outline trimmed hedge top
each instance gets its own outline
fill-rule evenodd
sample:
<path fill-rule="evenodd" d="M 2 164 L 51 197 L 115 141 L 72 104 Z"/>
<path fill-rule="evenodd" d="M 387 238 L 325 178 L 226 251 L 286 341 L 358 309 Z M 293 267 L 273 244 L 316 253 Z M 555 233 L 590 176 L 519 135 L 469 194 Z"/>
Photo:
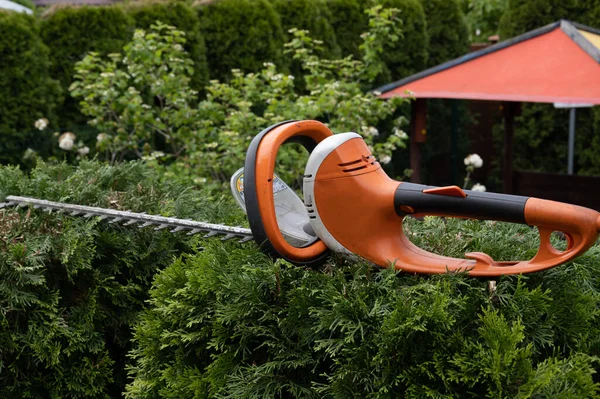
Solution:
<path fill-rule="evenodd" d="M 256 72 L 262 68 L 264 62 L 272 62 L 278 65 L 284 65 L 283 52 L 284 36 L 279 16 L 268 0 L 222 0 L 206 4 L 200 3 L 197 9 L 201 23 L 201 30 L 206 42 L 208 64 L 212 79 L 227 80 L 231 75 L 231 69 L 240 69 L 246 72 Z"/>

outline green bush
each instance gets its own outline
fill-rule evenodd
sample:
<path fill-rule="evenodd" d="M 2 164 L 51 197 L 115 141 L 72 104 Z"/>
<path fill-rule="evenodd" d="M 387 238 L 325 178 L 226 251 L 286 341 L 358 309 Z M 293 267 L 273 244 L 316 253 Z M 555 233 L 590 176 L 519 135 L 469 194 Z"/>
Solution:
<path fill-rule="evenodd" d="M 287 46 L 292 57 L 305 68 L 304 83 L 310 94 L 299 95 L 294 77 L 283 73 L 272 63 L 268 63 L 257 73 L 243 73 L 237 69 L 228 83 L 213 81 L 206 88 L 206 98 L 196 105 L 196 93 L 189 87 L 191 62 L 182 45 L 183 33 L 161 24 L 154 26 L 149 32 L 136 31 L 132 41 L 124 47 L 124 51 L 103 59 L 93 52 L 77 64 L 77 77 L 70 89 L 73 96 L 82 99 L 82 111 L 91 118 L 89 123 L 103 133 L 98 135 L 97 147 L 111 163 L 134 157 L 150 158 L 168 168 L 164 177 L 186 180 L 191 184 L 207 179 L 212 183 L 226 183 L 237 168 L 243 165 L 247 148 L 254 134 L 272 124 L 291 119 L 317 119 L 326 122 L 333 131 L 361 130 L 374 153 L 385 164 L 390 163 L 393 150 L 404 147 L 407 135 L 400 130 L 405 117 L 392 118 L 397 106 L 409 100 L 400 98 L 384 101 L 363 90 L 381 70 L 380 55 L 384 46 L 398 39 L 397 18 L 394 12 L 377 7 L 370 11 L 373 29 L 366 34 L 361 60 L 321 58 L 317 43 L 304 31 L 292 30 L 293 39 Z M 286 147 L 279 158 L 280 176 L 292 184 L 306 161 L 305 153 Z M 384 119 L 394 125 L 383 135 L 375 127 Z M 157 140 L 162 138 L 163 148 L 157 148 Z"/>
<path fill-rule="evenodd" d="M 469 35 L 472 41 L 485 42 L 489 36 L 495 35 L 499 33 L 499 24 L 508 4 L 508 0 L 460 0 L 461 7 L 466 17 L 467 23 L 469 27 Z"/>
<path fill-rule="evenodd" d="M 197 8 L 201 23 L 201 31 L 206 43 L 207 57 L 211 79 L 226 80 L 231 76 L 231 69 L 240 69 L 245 72 L 256 72 L 262 68 L 264 62 L 272 62 L 278 65 L 284 65 L 283 54 L 284 35 L 279 17 L 268 0 L 217 0 L 210 2 L 200 2 Z"/>
<path fill-rule="evenodd" d="M 165 230 L 141 229 L 102 222 L 97 218 L 88 219 L 24 208 L 4 208 L 0 213 L 0 341 L 2 352 L 0 360 L 0 396 L 12 398 L 88 398 L 119 397 L 124 389 L 126 354 L 130 347 L 130 330 L 147 297 L 150 284 L 155 272 L 173 262 L 174 257 L 196 246 L 197 238 L 171 234 Z M 112 167 L 95 162 L 83 161 L 78 168 L 64 164 L 52 165 L 40 164 L 27 176 L 16 168 L 0 167 L 0 201 L 8 194 L 30 196 L 73 203 L 212 221 L 239 224 L 242 220 L 230 202 L 224 204 L 218 197 L 212 201 L 202 193 L 171 183 L 158 183 L 159 176 L 141 162 Z"/>
<path fill-rule="evenodd" d="M 56 107 L 61 92 L 59 84 L 49 76 L 49 53 L 39 36 L 39 25 L 33 17 L 10 11 L 0 11 L 0 163 L 21 164 L 21 158 L 29 146 L 47 153 L 50 137 L 36 130 L 33 125 L 37 119 L 44 118 L 55 120 Z"/>
<path fill-rule="evenodd" d="M 323 42 L 322 46 L 327 57 L 332 59 L 340 57 L 340 48 L 337 43 L 336 38 L 336 34 L 330 22 L 332 16 L 326 4 L 325 0 L 271 0 L 271 2 L 281 18 L 281 23 L 285 34 L 289 37 L 289 30 L 294 28 L 308 31 L 312 37 Z"/>
<path fill-rule="evenodd" d="M 469 51 L 469 42 L 468 27 L 464 16 L 457 0 L 420 0 L 425 13 L 427 25 L 427 33 L 429 41 L 429 51 L 428 66 L 432 67 L 465 54 Z"/>
<path fill-rule="evenodd" d="M 419 0 L 373 0 L 372 3 L 380 4 L 387 8 L 396 8 L 400 10 L 399 17 L 402 21 L 401 27 L 402 37 L 390 48 L 388 48 L 382 56 L 382 60 L 386 66 L 386 70 L 381 74 L 377 81 L 378 83 L 385 84 L 404 78 L 423 70 L 427 67 L 429 42 L 427 34 L 427 29 L 426 16 Z"/>
<path fill-rule="evenodd" d="M 562 19 L 567 19 L 576 22 L 590 24 L 597 27 L 600 22 L 600 20 L 593 21 L 590 17 L 594 15 L 600 16 L 600 6 L 595 0 L 508 0 L 508 5 L 500 22 L 500 33 L 501 39 L 506 39 Z"/>
<path fill-rule="evenodd" d="M 356 58 L 360 57 L 359 45 L 361 44 L 361 40 L 360 35 L 368 30 L 368 17 L 364 14 L 364 9 L 359 0 L 328 0 L 326 4 L 329 9 L 330 13 L 329 21 L 334 31 L 337 44 L 339 45 L 342 56 L 352 55 Z"/>
<path fill-rule="evenodd" d="M 600 394 L 599 384 L 594 382 L 600 347 L 599 309 L 600 301 L 600 246 L 596 246 L 574 263 L 532 275 L 499 278 L 496 290 L 490 293 L 487 282 L 455 273 L 433 276 L 418 276 L 336 261 L 317 271 L 270 260 L 255 251 L 212 241 L 203 252 L 180 259 L 156 276 L 151 293 L 150 308 L 143 312 L 134 334 L 133 366 L 129 372 L 134 381 L 127 387 L 127 398 L 253 398 L 262 397 L 349 398 L 423 398 L 533 398 L 540 397 L 597 398 Z M 533 256 L 536 231 L 521 225 L 428 218 L 422 223 L 410 221 L 408 227 L 423 248 L 461 257 L 465 250 L 483 250 L 499 258 Z"/>
<path fill-rule="evenodd" d="M 73 80 L 75 63 L 83 58 L 88 52 L 93 51 L 106 54 L 118 51 L 130 38 L 133 32 L 133 20 L 119 7 L 67 7 L 56 8 L 42 20 L 41 34 L 44 43 L 50 48 L 51 76 L 60 81 L 65 93 Z M 74 130 L 79 126 L 85 124 L 85 118 L 80 114 L 78 102 L 67 95 L 60 107 L 60 117 L 58 125 L 61 130 Z"/>
<path fill-rule="evenodd" d="M 183 2 L 164 2 L 143 2 L 127 3 L 126 11 L 128 15 L 132 16 L 134 20 L 136 28 L 148 29 L 158 21 L 168 25 L 174 26 L 179 30 L 185 32 L 186 42 L 184 46 L 194 64 L 194 75 L 193 73 L 191 84 L 194 89 L 200 91 L 207 85 L 209 76 L 204 38 L 200 32 L 200 23 L 197 12 L 191 6 L 187 5 Z"/>

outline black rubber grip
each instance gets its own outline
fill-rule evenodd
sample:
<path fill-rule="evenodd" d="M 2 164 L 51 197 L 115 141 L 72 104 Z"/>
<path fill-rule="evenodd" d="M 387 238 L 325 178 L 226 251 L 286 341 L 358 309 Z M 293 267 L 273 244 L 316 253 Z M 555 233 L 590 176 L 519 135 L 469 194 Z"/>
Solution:
<path fill-rule="evenodd" d="M 423 193 L 424 190 L 440 188 L 438 187 L 402 182 L 395 191 L 394 202 L 395 211 L 400 217 L 409 214 L 428 214 L 470 218 L 485 220 L 494 220 L 521 223 L 526 223 L 524 214 L 525 204 L 530 197 L 465 190 L 466 198 L 435 193 Z"/>

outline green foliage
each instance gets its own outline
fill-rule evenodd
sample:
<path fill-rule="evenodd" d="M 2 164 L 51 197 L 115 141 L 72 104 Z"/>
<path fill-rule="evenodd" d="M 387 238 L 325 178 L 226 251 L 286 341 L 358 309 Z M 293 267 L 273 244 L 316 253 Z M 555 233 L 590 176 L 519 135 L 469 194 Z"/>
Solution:
<path fill-rule="evenodd" d="M 556 109 L 550 104 L 522 104 L 522 115 L 515 118 L 514 167 L 521 170 L 527 170 L 556 173 L 567 173 L 569 109 Z M 583 108 L 576 111 L 575 170 L 576 174 L 587 175 L 600 175 L 600 143 L 598 139 L 600 132 L 600 125 L 594 122 L 598 114 L 596 110 Z"/>
<path fill-rule="evenodd" d="M 427 33 L 429 40 L 429 56 L 427 66 L 435 66 L 447 61 L 461 56 L 467 53 L 469 49 L 469 38 L 468 27 L 464 16 L 457 0 L 420 0 L 425 13 L 427 24 Z"/>
<path fill-rule="evenodd" d="M 54 120 L 56 107 L 60 93 L 60 88 L 57 82 L 50 77 L 48 48 L 44 45 L 39 36 L 39 25 L 33 17 L 10 11 L 0 11 L 0 130 L 0 163 L 21 164 L 21 158 L 28 147 L 37 147 L 47 154 L 44 144 L 48 145 L 50 138 L 34 129 L 34 124 L 37 119 L 44 117 Z"/>
<path fill-rule="evenodd" d="M 462 8 L 465 15 L 467 23 L 469 27 L 469 36 L 472 41 L 476 41 L 485 42 L 489 36 L 495 35 L 499 33 L 499 27 L 500 21 L 507 7 L 509 0 L 461 0 Z"/>
<path fill-rule="evenodd" d="M 105 54 L 119 51 L 130 37 L 133 30 L 133 23 L 130 17 L 119 7 L 85 7 L 63 7 L 55 9 L 42 20 L 41 35 L 44 42 L 50 49 L 51 71 L 51 76 L 60 81 L 65 93 L 72 82 L 75 71 L 75 63 L 83 58 L 85 54 L 91 51 Z M 60 119 L 58 125 L 63 130 L 72 130 L 78 126 L 84 124 L 85 120 L 76 101 L 71 96 L 65 96 L 64 101 L 60 108 Z"/>
<path fill-rule="evenodd" d="M 183 32 L 160 25 L 150 33 L 136 32 L 132 43 L 126 46 L 123 55 L 113 54 L 107 62 L 92 53 L 79 63 L 77 79 L 72 86 L 72 95 L 82 98 L 82 110 L 91 117 L 90 123 L 102 132 L 98 137 L 98 148 L 106 152 L 111 162 L 116 162 L 132 154 L 139 157 L 162 158 L 156 151 L 155 136 L 163 137 L 168 145 L 164 150 L 174 162 L 166 165 L 165 176 L 195 182 L 227 182 L 232 173 L 244 163 L 246 150 L 253 135 L 271 124 L 292 119 L 320 119 L 336 132 L 361 129 L 376 156 L 385 164 L 390 162 L 393 150 L 404 147 L 406 134 L 400 130 L 405 119 L 396 117 L 392 134 L 380 135 L 376 127 L 381 120 L 391 120 L 398 105 L 407 101 L 399 98 L 383 102 L 373 94 L 364 92 L 363 87 L 373 81 L 383 68 L 380 58 L 386 46 L 398 39 L 395 11 L 377 7 L 369 11 L 373 27 L 364 37 L 363 60 L 342 59 L 332 60 L 321 57 L 320 43 L 309 36 L 306 31 L 292 30 L 293 39 L 287 46 L 289 55 L 305 68 L 304 85 L 309 94 L 298 94 L 294 77 L 280 72 L 274 64 L 266 62 L 261 72 L 244 74 L 239 70 L 232 70 L 233 76 L 227 84 L 214 81 L 206 88 L 206 99 L 195 105 L 196 93 L 189 88 L 191 62 L 183 48 Z M 281 152 L 281 177 L 292 183 L 304 165 L 304 156 L 296 147 Z"/>
<path fill-rule="evenodd" d="M 396 41 L 394 46 L 390 46 L 382 55 L 382 60 L 386 67 L 377 79 L 377 83 L 386 84 L 390 82 L 398 80 L 423 70 L 427 67 L 428 57 L 429 40 L 427 34 L 427 29 L 426 16 L 419 0 L 373 0 L 372 3 L 381 5 L 386 8 L 394 8 L 399 9 L 399 13 L 398 17 L 402 21 L 400 27 L 402 34 L 400 39 Z"/>
<path fill-rule="evenodd" d="M 589 17 L 595 11 L 599 11 L 600 7 L 596 1 L 592 0 L 508 0 L 508 4 L 505 12 L 500 21 L 500 35 L 502 39 L 506 39 L 562 19 L 566 19 L 582 23 L 589 23 L 593 26 L 597 26 L 600 21 L 590 21 Z"/>
<path fill-rule="evenodd" d="M 76 65 L 77 73 L 70 90 L 73 97 L 82 98 L 81 105 L 83 114 L 93 118 L 88 122 L 102 133 L 98 134 L 97 147 L 106 154 L 111 163 L 122 161 L 130 152 L 139 157 L 149 155 L 157 136 L 163 138 L 171 153 L 176 157 L 182 153 L 185 144 L 194 134 L 197 113 L 191 108 L 196 99 L 197 92 L 190 88 L 193 63 L 183 46 L 186 42 L 183 32 L 158 22 L 149 33 L 137 29 L 131 42 L 124 47 L 123 55 L 116 53 L 109 55 L 109 60 L 104 61 L 95 53 L 90 53 Z"/>
<path fill-rule="evenodd" d="M 196 10 L 190 6 L 183 2 L 167 2 L 159 1 L 151 2 L 142 2 L 128 3 L 126 10 L 127 14 L 133 17 L 136 27 L 147 30 L 158 21 L 168 25 L 174 26 L 179 30 L 185 32 L 186 42 L 184 46 L 194 64 L 194 73 L 192 76 L 191 86 L 196 90 L 202 90 L 208 83 L 209 74 L 206 53 L 206 48 L 203 36 L 200 32 L 200 22 Z"/>
<path fill-rule="evenodd" d="M 285 40 L 280 18 L 268 0 L 218 0 L 211 2 L 201 2 L 197 8 L 201 23 L 201 31 L 206 43 L 208 65 L 211 78 L 224 81 L 231 77 L 231 69 L 240 69 L 247 72 L 255 72 L 260 70 L 265 62 L 272 62 L 279 66 L 284 65 L 282 49 Z"/>
<path fill-rule="evenodd" d="M 271 0 L 271 2 L 281 18 L 281 22 L 284 32 L 289 34 L 289 30 L 294 28 L 308 31 L 313 39 L 322 41 L 324 50 L 324 55 L 328 58 L 339 58 L 340 54 L 340 49 L 336 40 L 336 34 L 330 22 L 332 16 L 327 4 L 324 0 Z"/>
<path fill-rule="evenodd" d="M 213 398 L 295 397 L 320 398 L 422 398 L 534 398 L 538 397 L 599 398 L 600 386 L 594 381 L 599 354 L 600 246 L 596 246 L 573 263 L 533 275 L 500 278 L 494 293 L 487 290 L 488 282 L 453 273 L 434 276 L 415 276 L 387 270 L 375 270 L 367 265 L 334 260 L 317 271 L 270 260 L 255 251 L 212 241 L 203 252 L 180 259 L 157 276 L 151 291 L 150 308 L 144 311 L 135 330 L 130 375 L 134 379 L 127 389 L 127 398 Z M 451 256 L 461 256 L 466 251 L 484 250 L 500 260 L 534 255 L 537 235 L 530 227 L 511 224 L 426 218 L 424 222 L 408 221 L 407 232 L 421 247 Z"/>
<path fill-rule="evenodd" d="M 364 8 L 359 0 L 328 0 L 326 4 L 329 9 L 330 13 L 329 21 L 335 33 L 336 41 L 340 48 L 342 56 L 352 55 L 356 58 L 360 58 L 360 53 L 359 46 L 361 42 L 360 35 L 368 30 L 368 19 L 364 12 Z"/>
<path fill-rule="evenodd" d="M 126 353 L 130 346 L 130 329 L 144 303 L 153 275 L 180 254 L 196 246 L 197 239 L 150 229 L 140 229 L 102 222 L 96 218 L 89 219 L 25 208 L 7 208 L 0 211 L 0 341 L 2 348 L 0 363 L 0 393 L 3 397 L 94 398 L 119 396 L 124 389 Z M 83 161 L 78 168 L 63 164 L 50 165 L 40 164 L 27 176 L 16 168 L 0 167 L 0 199 L 9 194 L 32 196 L 59 201 L 118 209 L 236 224 L 241 222 L 240 213 L 218 198 L 207 198 L 205 194 L 171 183 L 159 183 L 159 176 L 141 162 L 112 167 L 96 162 Z"/>

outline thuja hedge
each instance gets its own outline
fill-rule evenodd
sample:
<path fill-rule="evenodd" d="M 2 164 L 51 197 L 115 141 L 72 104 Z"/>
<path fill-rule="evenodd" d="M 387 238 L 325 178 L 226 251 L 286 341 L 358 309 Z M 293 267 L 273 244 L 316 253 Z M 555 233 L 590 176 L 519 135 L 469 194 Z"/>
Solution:
<path fill-rule="evenodd" d="M 148 29 L 158 21 L 175 27 L 185 33 L 186 41 L 185 48 L 194 63 L 194 71 L 191 84 L 194 89 L 200 90 L 208 84 L 209 75 L 206 54 L 206 48 L 203 36 L 200 32 L 200 22 L 196 10 L 184 2 L 146 1 L 142 2 L 127 3 L 126 8 L 127 14 L 133 17 L 136 28 Z"/>
<path fill-rule="evenodd" d="M 64 129 L 72 129 L 85 123 L 86 119 L 79 111 L 78 102 L 68 94 L 68 88 L 73 79 L 75 63 L 79 61 L 90 51 L 94 51 L 104 54 L 118 52 L 130 39 L 133 33 L 133 20 L 119 7 L 79 7 L 67 6 L 54 9 L 42 19 L 41 28 L 41 37 L 50 50 L 51 76 L 60 81 L 65 94 L 63 102 L 60 107 L 60 119 L 57 127 Z"/>
<path fill-rule="evenodd" d="M 337 44 L 339 45 L 342 56 L 352 55 L 356 58 L 360 57 L 359 46 L 362 41 L 360 35 L 368 30 L 368 17 L 364 12 L 365 5 L 362 1 L 356 0 L 327 0 L 327 6 L 330 11 L 330 17 L 329 21 L 335 33 Z"/>
<path fill-rule="evenodd" d="M 427 23 L 425 14 L 422 6 L 420 0 L 373 0 L 372 4 L 380 4 L 387 8 L 396 8 L 400 10 L 399 18 L 402 20 L 402 37 L 390 48 L 386 50 L 382 56 L 382 60 L 386 66 L 386 70 L 378 79 L 378 83 L 385 84 L 406 77 L 423 70 L 427 67 L 429 42 L 427 34 Z"/>
<path fill-rule="evenodd" d="M 41 143 L 48 144 L 49 138 L 34 130 L 34 122 L 39 118 L 45 117 L 55 121 L 56 106 L 60 95 L 60 85 L 50 77 L 49 66 L 49 53 L 39 36 L 39 24 L 34 18 L 21 13 L 0 10 L 0 163 L 20 163 L 22 155 L 28 147 Z"/>
<path fill-rule="evenodd" d="M 175 257 L 196 247 L 198 238 L 145 228 L 112 224 L 94 218 L 88 219 L 27 208 L 4 208 L 0 213 L 0 396 L 8 398 L 89 398 L 120 397 L 124 389 L 126 354 L 130 347 L 131 328 L 148 295 L 148 290 L 155 273 L 173 262 Z M 237 213 L 217 198 L 210 199 L 200 192 L 167 182 L 161 183 L 157 174 L 140 162 L 113 167 L 91 161 L 81 163 L 78 168 L 64 164 L 52 165 L 40 164 L 28 175 L 13 167 L 0 167 L 0 201 L 8 194 L 25 195 L 59 201 L 120 209 L 237 224 L 242 221 Z"/>
<path fill-rule="evenodd" d="M 211 79 L 227 80 L 231 75 L 231 69 L 235 68 L 247 72 L 256 72 L 262 68 L 264 62 L 272 62 L 280 66 L 285 65 L 282 49 L 285 41 L 280 18 L 269 0 L 214 0 L 212 1 L 201 1 L 196 5 L 201 24 L 201 30 L 206 42 L 207 56 Z"/>
<path fill-rule="evenodd" d="M 599 244 L 575 262 L 532 275 L 498 278 L 496 290 L 490 290 L 488 281 L 455 273 L 433 276 L 420 276 L 375 269 L 368 265 L 335 259 L 318 269 L 293 266 L 283 262 L 273 262 L 252 247 L 239 247 L 234 244 L 210 242 L 202 252 L 181 258 L 156 276 L 151 293 L 150 307 L 142 313 L 134 334 L 133 365 L 129 372 L 133 380 L 127 387 L 127 398 L 301 398 L 468 398 L 583 398 L 600 397 L 596 373 L 600 348 L 600 248 Z M 537 231 L 527 226 L 487 222 L 427 219 L 423 222 L 408 221 L 408 235 L 423 248 L 453 256 L 462 256 L 465 251 L 485 251 L 497 259 L 530 258 L 535 252 Z"/>

